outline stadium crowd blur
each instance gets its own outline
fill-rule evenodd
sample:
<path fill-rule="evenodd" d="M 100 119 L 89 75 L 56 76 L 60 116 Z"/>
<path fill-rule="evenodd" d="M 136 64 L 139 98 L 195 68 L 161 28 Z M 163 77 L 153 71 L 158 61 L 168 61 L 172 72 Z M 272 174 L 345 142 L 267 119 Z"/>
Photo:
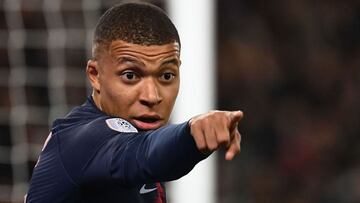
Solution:
<path fill-rule="evenodd" d="M 242 109 L 246 117 L 240 125 L 242 136 L 242 152 L 235 161 L 227 162 L 218 156 L 218 203 L 351 203 L 360 202 L 360 2 L 356 0 L 323 0 L 319 1 L 289 0 L 262 1 L 257 0 L 217 0 L 217 95 L 218 109 Z M 84 70 L 86 60 L 90 53 L 88 31 L 93 27 L 100 12 L 91 2 L 84 12 L 85 1 L 57 0 L 60 9 L 46 9 L 45 0 L 0 0 L 0 110 L 0 202 L 20 202 L 39 152 L 48 133 L 49 125 L 54 117 L 63 116 L 70 108 L 83 102 L 87 92 Z M 118 1 L 102 0 L 100 6 L 104 9 Z M 167 1 L 150 1 L 164 8 Z M 11 5 L 18 1 L 21 12 Z M 66 38 L 56 38 L 60 32 Z M 11 37 L 9 33 L 19 35 Z"/>
<path fill-rule="evenodd" d="M 228 109 L 242 108 L 246 115 L 241 127 L 243 132 L 242 153 L 235 165 L 219 159 L 219 202 L 224 203 L 236 202 L 259 203 L 351 203 L 360 202 L 360 46 L 360 1 L 343 1 L 325 0 L 321 1 L 289 0 L 261 1 L 255 0 L 229 1 L 218 1 L 218 107 Z"/>

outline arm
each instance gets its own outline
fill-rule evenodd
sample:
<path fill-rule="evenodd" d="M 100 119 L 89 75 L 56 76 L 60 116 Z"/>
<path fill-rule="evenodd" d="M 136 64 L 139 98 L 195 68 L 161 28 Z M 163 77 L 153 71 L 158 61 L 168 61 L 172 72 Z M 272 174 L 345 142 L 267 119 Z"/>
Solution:
<path fill-rule="evenodd" d="M 168 125 L 153 131 L 135 133 L 121 133 L 113 136 L 107 141 L 102 146 L 87 168 L 87 177 L 93 177 L 101 171 L 105 172 L 108 179 L 116 181 L 123 185 L 134 185 L 143 183 L 174 180 L 179 178 L 186 174 L 199 162 L 204 159 L 214 151 L 221 147 L 227 149 L 226 159 L 231 160 L 240 150 L 240 135 L 237 129 L 237 124 L 242 117 L 242 112 L 227 112 L 215 111 L 209 113 L 200 115 L 193 118 L 188 122 L 177 125 Z"/>
<path fill-rule="evenodd" d="M 124 164 L 118 163 L 113 163 L 112 165 L 115 177 L 120 177 L 117 169 L 121 168 L 125 171 L 121 174 L 130 182 L 137 182 L 137 180 L 142 180 L 139 182 L 166 181 L 177 179 L 188 173 L 197 163 L 204 159 L 214 151 L 222 147 L 226 149 L 225 159 L 232 160 L 236 154 L 240 153 L 240 134 L 237 128 L 238 122 L 243 118 L 243 113 L 240 111 L 229 112 L 225 111 L 213 111 L 193 118 L 188 122 L 178 125 L 171 125 L 146 133 L 141 136 L 135 136 L 128 144 L 123 153 L 116 153 L 116 156 L 121 156 Z M 112 160 L 120 160 L 116 158 Z"/>
<path fill-rule="evenodd" d="M 130 135 L 125 146 L 117 148 L 114 152 L 111 164 L 111 169 L 112 177 L 116 179 L 120 179 L 124 178 L 125 182 L 131 184 L 160 181 L 168 181 L 177 179 L 188 173 L 196 164 L 208 156 L 200 152 L 197 148 L 193 138 L 190 133 L 190 128 L 187 122 L 179 125 L 169 125 L 150 132 L 146 132 L 135 135 Z"/>

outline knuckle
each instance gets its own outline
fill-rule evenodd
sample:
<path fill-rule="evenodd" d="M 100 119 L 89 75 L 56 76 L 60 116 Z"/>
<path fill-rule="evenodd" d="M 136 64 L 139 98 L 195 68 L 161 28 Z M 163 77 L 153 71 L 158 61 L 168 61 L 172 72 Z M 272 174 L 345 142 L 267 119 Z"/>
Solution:
<path fill-rule="evenodd" d="M 217 117 L 221 117 L 221 113 L 222 115 L 221 111 L 215 110 L 209 112 L 209 117 L 210 117 L 214 119 L 219 118 Z"/>
<path fill-rule="evenodd" d="M 198 144 L 197 145 L 198 149 L 201 151 L 203 151 L 207 149 L 206 146 L 206 144 L 204 143 L 200 143 Z"/>
<path fill-rule="evenodd" d="M 219 110 L 212 110 L 208 113 L 212 114 L 216 114 L 220 112 Z"/>
<path fill-rule="evenodd" d="M 225 143 L 229 142 L 229 136 L 227 135 L 221 135 L 217 137 L 217 141 L 220 143 Z"/>
<path fill-rule="evenodd" d="M 212 151 L 216 150 L 218 148 L 218 144 L 216 143 L 212 143 L 208 145 L 208 149 Z"/>

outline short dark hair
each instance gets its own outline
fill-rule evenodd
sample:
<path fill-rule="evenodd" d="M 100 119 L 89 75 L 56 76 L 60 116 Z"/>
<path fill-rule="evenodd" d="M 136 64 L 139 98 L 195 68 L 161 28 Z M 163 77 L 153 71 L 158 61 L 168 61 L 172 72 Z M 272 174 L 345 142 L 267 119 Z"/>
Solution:
<path fill-rule="evenodd" d="M 108 45 L 113 41 L 118 40 L 122 40 L 130 43 L 149 46 L 150 45 L 161 45 L 173 42 L 178 42 L 180 46 L 179 36 L 176 28 L 164 11 L 158 7 L 147 3 L 122 3 L 114 6 L 107 10 L 100 18 L 96 26 L 94 34 L 93 43 L 96 47 L 99 46 Z"/>

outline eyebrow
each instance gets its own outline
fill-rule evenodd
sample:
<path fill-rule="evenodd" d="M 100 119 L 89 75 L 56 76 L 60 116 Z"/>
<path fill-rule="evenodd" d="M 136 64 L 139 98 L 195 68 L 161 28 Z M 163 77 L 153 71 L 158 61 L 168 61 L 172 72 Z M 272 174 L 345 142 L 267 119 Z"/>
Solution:
<path fill-rule="evenodd" d="M 127 63 L 127 62 L 135 64 L 139 66 L 145 66 L 144 62 L 143 64 L 142 62 L 130 57 L 123 56 L 121 57 L 120 57 L 116 60 L 120 63 Z M 170 64 L 170 65 L 173 64 L 177 66 L 178 67 L 180 66 L 180 62 L 179 59 L 175 58 L 172 58 L 168 59 L 161 63 L 161 67 L 162 66 Z"/>
<path fill-rule="evenodd" d="M 165 60 L 165 61 L 161 63 L 161 67 L 162 66 L 166 65 L 171 64 L 169 65 L 173 64 L 177 66 L 178 68 L 180 66 L 180 62 L 179 59 L 175 58 L 170 58 L 172 59 Z"/>

